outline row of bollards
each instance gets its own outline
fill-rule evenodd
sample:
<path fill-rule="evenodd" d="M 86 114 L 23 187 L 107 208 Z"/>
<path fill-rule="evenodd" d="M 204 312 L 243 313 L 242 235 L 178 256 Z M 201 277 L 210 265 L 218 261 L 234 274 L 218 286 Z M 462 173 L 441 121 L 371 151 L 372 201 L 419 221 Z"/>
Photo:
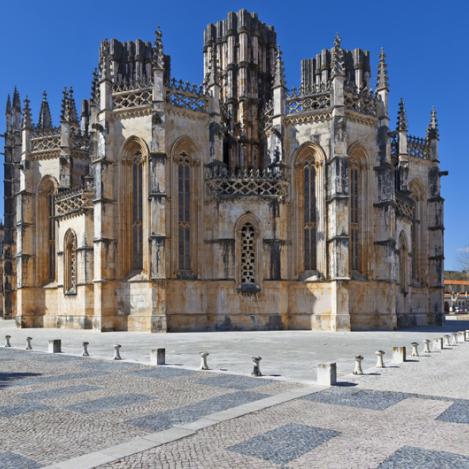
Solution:
<path fill-rule="evenodd" d="M 433 341 L 426 339 L 423 342 L 424 347 L 423 352 L 428 353 L 438 350 L 442 350 L 446 347 L 453 346 L 469 340 L 469 330 L 466 330 L 433 339 Z M 323 385 L 336 385 L 337 375 L 336 363 L 320 363 L 317 369 L 317 383 Z M 151 349 L 150 358 L 150 364 L 156 366 L 161 366 L 166 364 L 165 353 L 165 348 Z M 404 363 L 406 360 L 406 346 L 395 346 L 392 351 L 392 359 L 394 363 Z M 61 339 L 53 339 L 48 341 L 48 353 L 62 353 Z M 353 375 L 363 375 L 362 362 L 364 358 L 362 355 L 356 355 L 353 370 Z M 251 375 L 255 377 L 262 376 L 260 366 L 261 356 L 252 357 L 253 368 Z M 200 358 L 200 370 L 210 370 L 208 363 L 209 352 L 199 352 Z M 385 368 L 384 357 L 385 353 L 382 349 L 375 352 L 376 358 L 376 368 Z M 113 360 L 123 360 L 120 351 L 122 347 L 119 343 L 114 346 L 114 353 Z M 418 342 L 411 342 L 411 357 L 419 357 Z M 83 351 L 81 356 L 86 357 L 90 357 L 88 349 L 89 342 L 82 342 Z M 32 337 L 26 337 L 26 350 L 32 351 Z M 5 348 L 12 348 L 10 335 L 5 335 Z"/>
<path fill-rule="evenodd" d="M 463 342 L 469 341 L 469 330 L 466 330 L 451 334 L 447 334 L 443 337 L 433 339 L 433 341 L 426 339 L 423 342 L 424 348 L 422 353 L 431 353 L 433 351 L 442 350 L 446 347 L 453 346 Z M 320 363 L 317 368 L 317 384 L 321 385 L 330 386 L 337 384 L 337 368 L 336 363 Z M 404 363 L 406 360 L 406 346 L 393 347 L 392 354 L 392 361 L 395 363 Z M 361 354 L 354 357 L 353 375 L 363 375 L 362 362 L 364 358 Z M 375 368 L 385 368 L 384 359 L 385 352 L 382 350 L 375 351 L 376 359 L 377 359 Z M 411 357 L 419 357 L 419 344 L 416 342 L 411 342 Z"/>
<path fill-rule="evenodd" d="M 166 365 L 165 352 L 165 348 L 151 349 L 150 358 L 150 364 L 156 366 Z M 48 353 L 62 353 L 61 343 L 61 339 L 53 339 L 48 341 Z M 259 356 L 253 357 L 252 356 L 253 368 L 251 375 L 257 377 L 263 376 L 260 370 L 260 361 L 263 359 Z M 210 370 L 208 363 L 209 352 L 199 352 L 201 361 L 200 364 L 200 370 Z M 113 360 L 123 360 L 120 352 L 123 345 L 117 344 L 112 347 L 114 347 L 114 351 Z M 83 351 L 81 356 L 86 357 L 90 357 L 88 349 L 89 342 L 82 342 Z M 11 348 L 11 335 L 5 335 L 5 348 Z M 32 351 L 32 337 L 27 337 L 26 342 L 27 344 L 25 350 Z"/>

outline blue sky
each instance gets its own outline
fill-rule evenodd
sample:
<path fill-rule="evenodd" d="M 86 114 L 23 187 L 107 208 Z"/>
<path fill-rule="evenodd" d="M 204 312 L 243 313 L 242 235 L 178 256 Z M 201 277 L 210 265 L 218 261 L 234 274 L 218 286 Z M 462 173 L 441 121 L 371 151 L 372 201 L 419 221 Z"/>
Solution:
<path fill-rule="evenodd" d="M 164 35 L 165 51 L 172 56 L 172 73 L 175 78 L 197 82 L 202 81 L 202 34 L 206 24 L 224 18 L 228 11 L 246 8 L 257 12 L 262 20 L 275 26 L 284 54 L 288 87 L 297 86 L 300 75 L 300 59 L 312 56 L 322 48 L 331 46 L 336 32 L 341 34 L 344 48 L 360 47 L 371 51 L 374 70 L 380 46 L 384 47 L 387 53 L 391 92 L 391 118 L 394 126 L 398 100 L 402 95 L 406 102 L 410 134 L 424 136 L 432 104 L 437 107 L 440 127 L 440 152 L 441 168 L 451 174 L 443 180 L 443 195 L 446 199 L 445 214 L 446 269 L 457 269 L 460 252 L 469 242 L 469 141 L 469 114 L 467 110 L 469 102 L 469 3 L 462 1 L 396 1 L 390 2 L 364 1 L 357 2 L 347 1 L 320 2 L 308 0 L 266 0 L 230 1 L 217 0 L 189 1 L 133 1 L 109 0 L 70 2 L 51 0 L 43 1 L 2 1 L 0 8 L 2 23 L 0 30 L 0 105 L 3 110 L 7 94 L 17 85 L 23 97 L 29 94 L 36 120 L 43 89 L 48 91 L 54 119 L 58 121 L 61 92 L 64 86 L 74 86 L 77 101 L 89 97 L 91 72 L 96 64 L 100 39 L 108 38 L 153 40 L 155 26 L 160 25 Z M 0 130 L 4 129 L 4 111 L 0 115 Z M 0 207 L 0 217 L 3 217 L 3 201 Z M 3 166 L 0 171 L 3 180 Z"/>

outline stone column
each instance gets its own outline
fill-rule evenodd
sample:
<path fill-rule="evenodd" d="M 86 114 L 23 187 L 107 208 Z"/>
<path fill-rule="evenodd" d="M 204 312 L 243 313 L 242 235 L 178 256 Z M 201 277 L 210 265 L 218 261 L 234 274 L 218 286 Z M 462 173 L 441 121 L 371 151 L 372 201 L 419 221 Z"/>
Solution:
<path fill-rule="evenodd" d="M 166 183 L 168 177 L 167 159 L 165 143 L 165 116 L 164 109 L 165 95 L 163 47 L 161 33 L 157 31 L 153 63 L 152 118 L 152 139 L 150 143 L 149 170 L 150 175 L 149 188 L 150 212 L 150 244 L 151 266 L 151 278 L 153 282 L 152 295 L 152 309 L 151 332 L 167 332 L 166 307 L 166 268 L 169 258 L 166 251 L 167 246 L 166 220 L 168 208 L 167 200 Z"/>
<path fill-rule="evenodd" d="M 327 166 L 328 180 L 327 201 L 328 233 L 329 275 L 332 281 L 331 330 L 350 330 L 351 326 L 349 306 L 349 298 L 348 285 L 350 278 L 349 255 L 349 196 L 348 163 L 346 136 L 346 124 L 344 94 L 344 52 L 340 45 L 340 40 L 337 36 L 332 55 L 332 90 L 331 95 L 333 107 L 330 134 L 331 132 L 331 147 L 332 153 Z"/>
<path fill-rule="evenodd" d="M 101 331 L 120 330 L 125 326 L 116 319 L 115 288 L 113 281 L 115 277 L 115 268 L 116 242 L 114 234 L 114 226 L 116 218 L 115 204 L 113 191 L 115 184 L 115 166 L 114 157 L 109 143 L 113 141 L 112 116 L 112 85 L 109 66 L 109 44 L 104 40 L 101 53 L 102 69 L 99 85 L 99 101 L 93 135 L 95 146 L 95 153 L 92 161 L 95 177 L 95 196 L 93 201 L 94 229 L 94 258 L 93 262 L 94 276 L 94 311 L 93 328 Z"/>
<path fill-rule="evenodd" d="M 32 125 L 28 98 L 25 102 L 22 130 L 22 147 L 20 167 L 20 182 L 19 191 L 16 196 L 16 206 L 17 222 L 16 233 L 17 237 L 16 242 L 17 300 L 17 309 L 16 322 L 23 327 L 37 327 L 42 325 L 41 305 L 34 293 L 35 282 L 34 273 L 34 215 L 35 211 L 33 193 L 32 195 L 33 177 L 30 158 Z"/>

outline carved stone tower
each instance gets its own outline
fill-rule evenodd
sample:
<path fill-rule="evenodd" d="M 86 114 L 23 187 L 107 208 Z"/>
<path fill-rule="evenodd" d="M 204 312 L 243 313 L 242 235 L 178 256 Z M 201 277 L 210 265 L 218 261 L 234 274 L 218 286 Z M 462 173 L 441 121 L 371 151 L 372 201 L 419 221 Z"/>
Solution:
<path fill-rule="evenodd" d="M 206 86 L 211 80 L 220 84 L 220 98 L 224 112 L 225 130 L 223 160 L 230 170 L 261 168 L 263 164 L 265 148 L 265 140 L 262 134 L 262 124 L 263 106 L 272 99 L 272 86 L 275 69 L 276 45 L 276 34 L 273 27 L 262 23 L 255 14 L 241 9 L 238 13 L 230 12 L 225 20 L 207 26 L 204 39 L 204 69 Z"/>

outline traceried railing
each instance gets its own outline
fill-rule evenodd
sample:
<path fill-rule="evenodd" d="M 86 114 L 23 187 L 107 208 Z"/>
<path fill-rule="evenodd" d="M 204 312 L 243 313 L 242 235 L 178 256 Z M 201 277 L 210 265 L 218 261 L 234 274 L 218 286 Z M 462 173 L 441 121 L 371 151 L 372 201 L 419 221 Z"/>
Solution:
<path fill-rule="evenodd" d="M 153 84 L 153 81 L 151 77 L 132 78 L 128 78 L 124 79 L 119 77 L 113 83 L 113 93 L 116 93 L 128 91 L 132 91 L 144 89 L 151 88 Z"/>
<path fill-rule="evenodd" d="M 214 168 L 206 168 L 205 175 L 206 186 L 209 194 L 219 197 L 250 196 L 259 196 L 266 197 L 285 198 L 288 194 L 288 182 L 284 174 L 280 169 L 250 170 L 241 170 L 233 173 L 229 172 L 224 168 L 212 167 Z"/>
<path fill-rule="evenodd" d="M 55 150 L 59 150 L 60 148 L 61 135 L 60 134 L 60 128 L 51 129 L 44 136 L 35 136 L 38 134 L 32 134 L 34 135 L 31 141 L 31 151 L 34 153 L 38 153 L 49 152 Z"/>
<path fill-rule="evenodd" d="M 208 108 L 208 97 L 202 86 L 179 80 L 171 79 L 167 86 L 167 92 L 166 96 L 167 102 L 173 106 L 197 112 L 207 112 Z"/>
<path fill-rule="evenodd" d="M 287 114 L 295 114 L 313 112 L 318 110 L 330 108 L 331 104 L 331 90 L 330 83 L 325 84 L 321 83 L 322 84 L 314 85 L 309 89 L 307 90 L 295 88 L 291 89 L 288 93 L 286 103 Z"/>
<path fill-rule="evenodd" d="M 421 159 L 429 159 L 430 155 L 430 151 L 428 141 L 424 138 L 407 135 L 407 153 L 409 156 Z M 399 153 L 399 138 L 397 132 L 393 132 L 391 139 L 391 155 L 394 157 L 398 157 Z"/>
<path fill-rule="evenodd" d="M 410 199 L 397 193 L 396 196 L 396 211 L 399 216 L 403 216 L 408 218 L 412 220 L 414 216 L 414 211 L 415 207 L 413 201 Z"/>
<path fill-rule="evenodd" d="M 429 155 L 429 148 L 428 143 L 426 139 L 412 136 L 409 135 L 407 138 L 407 149 L 408 155 L 417 158 L 428 159 Z"/>
<path fill-rule="evenodd" d="M 113 109 L 116 110 L 128 109 L 133 108 L 137 108 L 150 105 L 152 102 L 152 87 L 136 89 L 131 90 L 115 92 L 113 94 Z"/>
<path fill-rule="evenodd" d="M 83 214 L 85 210 L 92 210 L 92 187 L 82 188 L 68 190 L 60 193 L 55 196 L 55 205 L 56 215 L 58 218 Z"/>

